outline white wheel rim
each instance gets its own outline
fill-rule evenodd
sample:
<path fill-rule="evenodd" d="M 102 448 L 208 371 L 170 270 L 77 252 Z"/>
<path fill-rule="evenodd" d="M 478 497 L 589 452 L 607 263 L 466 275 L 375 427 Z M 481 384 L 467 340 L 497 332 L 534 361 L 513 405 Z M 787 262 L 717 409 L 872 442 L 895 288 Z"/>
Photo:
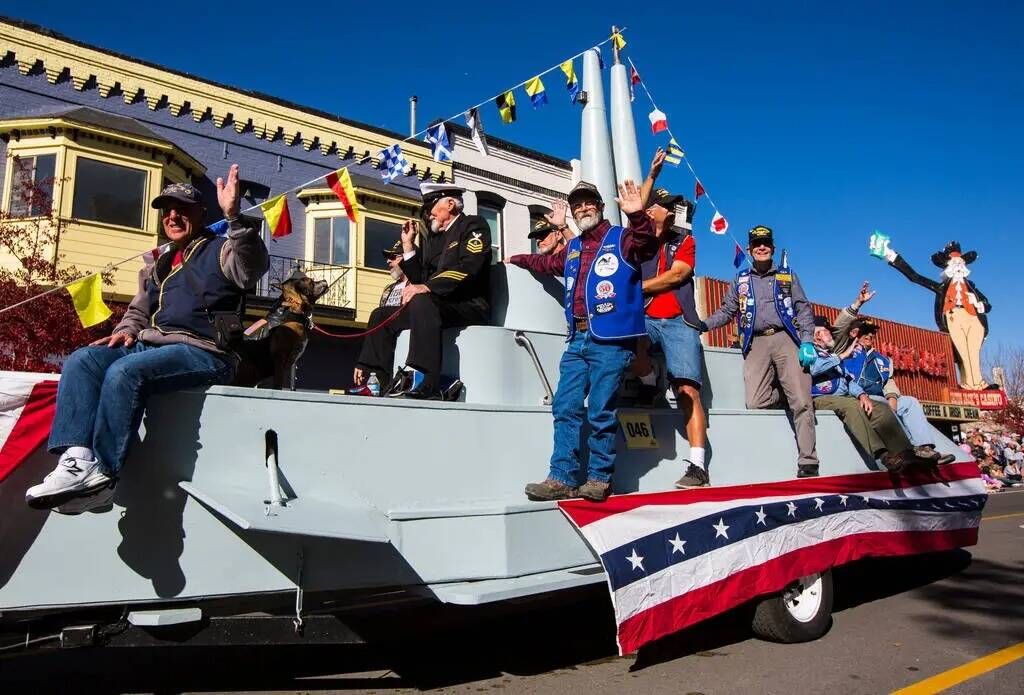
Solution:
<path fill-rule="evenodd" d="M 822 600 L 822 580 L 820 574 L 813 574 L 800 578 L 783 592 L 783 602 L 787 610 L 794 619 L 802 623 L 810 622 L 818 614 Z"/>

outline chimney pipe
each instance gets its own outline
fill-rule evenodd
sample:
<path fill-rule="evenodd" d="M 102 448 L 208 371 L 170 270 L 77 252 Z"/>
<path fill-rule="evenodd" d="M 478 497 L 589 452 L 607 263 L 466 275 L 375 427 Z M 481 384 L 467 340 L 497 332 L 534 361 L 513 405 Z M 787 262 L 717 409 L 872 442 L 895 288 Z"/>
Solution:
<path fill-rule="evenodd" d="M 416 109 L 418 100 L 418 96 L 412 95 L 409 100 L 410 106 L 410 125 L 409 136 L 411 137 L 415 135 L 417 131 L 416 128 Z"/>

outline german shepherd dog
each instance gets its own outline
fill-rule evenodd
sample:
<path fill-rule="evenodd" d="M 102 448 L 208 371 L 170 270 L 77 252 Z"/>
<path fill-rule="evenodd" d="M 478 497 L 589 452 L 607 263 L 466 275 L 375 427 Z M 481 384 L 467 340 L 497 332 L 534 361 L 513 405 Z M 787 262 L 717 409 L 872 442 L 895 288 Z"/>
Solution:
<path fill-rule="evenodd" d="M 233 385 L 254 386 L 271 377 L 273 389 L 294 388 L 293 377 L 294 366 L 305 350 L 312 327 L 313 308 L 317 300 L 325 294 L 329 287 L 327 282 L 310 278 L 297 269 L 284 282 L 271 286 L 281 292 L 265 318 L 266 324 L 244 341 L 238 351 L 241 359 Z"/>

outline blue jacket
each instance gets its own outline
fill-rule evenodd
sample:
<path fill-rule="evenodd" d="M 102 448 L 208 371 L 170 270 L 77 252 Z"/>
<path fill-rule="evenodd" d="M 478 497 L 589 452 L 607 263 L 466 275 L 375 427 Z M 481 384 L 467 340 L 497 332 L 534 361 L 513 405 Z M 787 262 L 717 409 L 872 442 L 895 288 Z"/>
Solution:
<path fill-rule="evenodd" d="M 854 376 L 844 368 L 840 358 L 836 354 L 815 346 L 817 358 L 810 368 L 812 383 L 811 396 L 820 396 L 829 395 L 858 397 L 865 393 L 857 382 Z"/>
<path fill-rule="evenodd" d="M 892 376 L 891 360 L 874 350 L 869 354 L 862 349 L 855 352 L 843 361 L 843 366 L 857 380 L 857 384 L 869 395 L 880 396 L 885 395 L 884 386 Z"/>
<path fill-rule="evenodd" d="M 622 226 L 611 226 L 608 231 L 584 281 L 586 285 L 584 294 L 591 334 L 600 340 L 622 340 L 646 335 L 641 275 L 640 270 L 625 261 L 621 250 Z M 573 313 L 574 289 L 579 279 L 582 237 L 577 236 L 569 242 L 566 249 L 564 274 L 565 280 L 564 306 L 568 328 L 567 339 L 571 339 L 576 331 Z"/>

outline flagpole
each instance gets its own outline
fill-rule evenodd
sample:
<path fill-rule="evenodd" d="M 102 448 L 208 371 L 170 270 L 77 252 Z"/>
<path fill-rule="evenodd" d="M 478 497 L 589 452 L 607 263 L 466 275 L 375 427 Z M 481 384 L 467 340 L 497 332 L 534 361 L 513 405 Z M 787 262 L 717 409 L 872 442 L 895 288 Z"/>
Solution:
<path fill-rule="evenodd" d="M 70 285 L 95 275 L 110 271 L 145 255 L 151 251 L 145 251 L 133 256 L 108 265 L 101 273 L 91 273 L 50 289 L 9 306 L 0 308 L 0 314 L 44 296 L 65 288 Z M 371 159 L 372 155 L 366 155 L 350 163 L 277 194 L 274 198 L 285 196 L 307 187 L 324 179 L 331 174 L 342 171 Z M 561 64 L 569 60 L 575 60 L 593 48 L 614 40 L 610 37 L 566 59 L 533 76 L 543 76 L 559 68 Z M 465 113 L 473 109 L 477 109 L 495 100 L 498 95 L 494 95 L 439 122 L 444 123 L 450 123 Z M 428 131 L 427 127 L 397 142 L 404 143 L 414 140 Z M 502 90 L 499 95 L 514 90 L 523 86 L 534 77 L 530 77 L 508 89 Z M 240 215 L 261 208 L 261 204 L 257 204 L 239 211 Z M 617 30 L 619 34 L 624 33 L 628 27 Z M 218 220 L 215 224 L 224 220 Z"/>

